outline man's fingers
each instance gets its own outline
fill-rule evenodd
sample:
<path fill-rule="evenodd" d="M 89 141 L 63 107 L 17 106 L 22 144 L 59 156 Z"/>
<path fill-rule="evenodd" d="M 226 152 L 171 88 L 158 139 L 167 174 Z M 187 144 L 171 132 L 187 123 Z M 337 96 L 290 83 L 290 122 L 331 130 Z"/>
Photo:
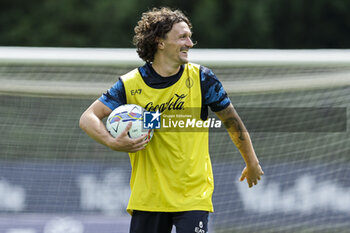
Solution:
<path fill-rule="evenodd" d="M 145 145 L 150 141 L 147 139 L 145 138 L 147 138 L 147 134 L 145 135 L 143 135 L 135 139 L 132 139 L 133 143 L 132 141 L 132 148 L 130 148 L 129 152 L 136 152 L 140 150 L 145 149 Z"/>
<path fill-rule="evenodd" d="M 247 178 L 247 182 L 250 189 L 253 185 L 251 180 Z"/>
<path fill-rule="evenodd" d="M 264 173 L 261 169 L 257 171 L 252 170 L 248 170 L 247 167 L 245 167 L 242 172 L 240 179 L 240 181 L 243 181 L 245 178 L 248 184 L 249 188 L 253 187 L 253 186 L 258 184 L 258 180 L 261 180 L 261 176 L 265 174 Z"/>
<path fill-rule="evenodd" d="M 147 140 L 147 135 L 143 135 L 135 139 L 132 140 L 134 140 L 134 144 L 136 147 L 139 146 L 143 146 L 149 142 L 148 138 Z"/>
<path fill-rule="evenodd" d="M 135 141 L 135 143 L 141 143 L 147 140 L 144 139 L 146 139 L 148 135 L 146 134 L 144 134 L 139 137 L 134 139 Z"/>
<path fill-rule="evenodd" d="M 123 132 L 122 133 L 122 134 L 127 135 L 128 135 L 128 133 L 132 126 L 132 122 L 128 122 L 128 123 Z"/>
<path fill-rule="evenodd" d="M 128 152 L 134 153 L 141 150 L 145 149 L 145 147 L 143 146 L 139 147 L 137 147 L 129 150 Z"/>
<path fill-rule="evenodd" d="M 242 182 L 243 180 L 244 182 L 245 177 L 245 176 L 246 175 L 242 174 L 239 180 Z"/>
<path fill-rule="evenodd" d="M 134 144 L 133 146 L 128 149 L 128 153 L 129 152 L 133 153 L 143 149 L 145 149 L 145 148 L 144 144 Z"/>

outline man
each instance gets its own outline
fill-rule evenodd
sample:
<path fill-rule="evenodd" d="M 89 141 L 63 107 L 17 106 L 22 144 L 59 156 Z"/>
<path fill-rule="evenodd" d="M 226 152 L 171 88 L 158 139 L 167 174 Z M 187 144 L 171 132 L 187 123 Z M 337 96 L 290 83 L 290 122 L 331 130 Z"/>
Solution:
<path fill-rule="evenodd" d="M 208 148 L 208 131 L 178 132 L 167 132 L 155 131 L 153 138 L 150 142 L 146 139 L 147 135 L 134 139 L 129 138 L 127 133 L 131 126 L 131 123 L 120 136 L 113 138 L 107 131 L 101 120 L 110 114 L 112 110 L 123 104 L 137 104 L 150 111 L 157 111 L 171 113 L 176 110 L 181 111 L 190 110 L 196 119 L 206 120 L 208 115 L 208 106 L 213 110 L 224 124 L 231 138 L 241 153 L 246 165 L 242 172 L 241 181 L 246 180 L 250 188 L 257 183 L 263 173 L 254 151 L 249 135 L 227 96 L 221 84 L 212 71 L 204 67 L 188 62 L 188 51 L 194 45 L 191 39 L 191 24 L 181 11 L 164 8 L 154 9 L 143 14 L 135 29 L 134 43 L 140 56 L 147 64 L 122 76 L 117 83 L 90 106 L 82 115 L 80 121 L 80 126 L 90 137 L 114 150 L 129 152 L 132 169 L 130 184 L 131 188 L 131 194 L 127 210 L 132 216 L 130 228 L 130 233 L 166 233 L 171 231 L 173 225 L 175 225 L 177 233 L 208 232 L 208 213 L 214 211 L 211 200 L 214 187 L 212 171 Z M 136 94 L 132 90 L 143 90 Z"/>

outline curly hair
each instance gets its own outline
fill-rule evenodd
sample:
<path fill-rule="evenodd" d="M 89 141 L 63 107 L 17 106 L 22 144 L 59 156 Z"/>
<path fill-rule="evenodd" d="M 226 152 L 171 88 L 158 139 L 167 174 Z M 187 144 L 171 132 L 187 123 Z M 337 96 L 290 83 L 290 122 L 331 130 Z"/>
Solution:
<path fill-rule="evenodd" d="M 180 22 L 184 22 L 188 25 L 191 30 L 192 26 L 188 18 L 179 10 L 172 10 L 166 7 L 161 8 L 154 8 L 151 10 L 142 14 L 142 16 L 137 25 L 134 29 L 135 33 L 133 40 L 134 45 L 136 46 L 139 57 L 143 60 L 147 62 L 153 62 L 156 51 L 157 51 L 158 39 L 159 38 L 165 39 L 168 32 L 172 29 L 173 25 Z"/>

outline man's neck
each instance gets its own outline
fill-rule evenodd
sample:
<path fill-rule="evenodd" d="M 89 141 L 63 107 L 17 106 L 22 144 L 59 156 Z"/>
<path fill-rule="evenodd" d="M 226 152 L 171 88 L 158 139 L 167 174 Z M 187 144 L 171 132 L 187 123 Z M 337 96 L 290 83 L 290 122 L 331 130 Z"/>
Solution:
<path fill-rule="evenodd" d="M 157 61 L 156 58 L 152 64 L 153 69 L 161 76 L 164 77 L 169 77 L 174 75 L 178 73 L 180 69 L 181 65 L 169 65 L 162 61 L 158 59 Z"/>

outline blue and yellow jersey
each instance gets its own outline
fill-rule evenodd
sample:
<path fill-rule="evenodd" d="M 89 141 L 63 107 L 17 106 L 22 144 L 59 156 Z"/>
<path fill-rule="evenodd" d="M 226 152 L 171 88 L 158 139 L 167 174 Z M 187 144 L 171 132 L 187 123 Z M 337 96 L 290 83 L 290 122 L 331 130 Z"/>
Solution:
<path fill-rule="evenodd" d="M 213 211 L 212 196 L 214 185 L 212 170 L 208 148 L 208 130 L 176 131 L 155 131 L 153 137 L 145 149 L 134 153 L 129 153 L 132 170 L 130 182 L 131 194 L 127 209 L 130 214 L 134 210 L 168 212 L 173 212 L 195 210 Z M 113 87 L 100 97 L 100 101 L 113 110 L 121 104 L 137 104 L 149 111 L 158 111 L 169 115 L 184 112 L 191 115 L 195 119 L 206 120 L 209 106 L 213 111 L 221 111 L 231 103 L 221 84 L 210 69 L 189 63 L 182 66 L 178 74 L 170 77 L 160 77 L 153 69 L 150 63 L 123 75 Z"/>

